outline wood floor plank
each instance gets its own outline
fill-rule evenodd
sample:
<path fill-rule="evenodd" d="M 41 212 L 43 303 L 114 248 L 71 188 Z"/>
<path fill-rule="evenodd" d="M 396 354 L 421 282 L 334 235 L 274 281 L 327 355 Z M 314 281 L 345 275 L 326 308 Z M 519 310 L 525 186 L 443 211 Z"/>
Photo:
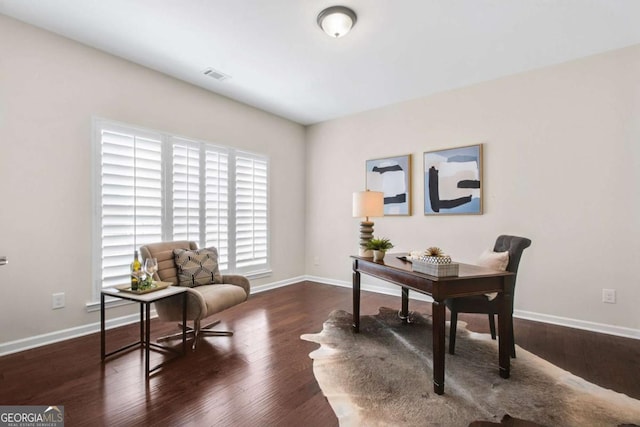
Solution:
<path fill-rule="evenodd" d="M 203 340 L 196 351 L 175 360 L 145 382 L 143 352 L 137 349 L 102 363 L 100 359 L 100 336 L 95 334 L 18 353 L 0 358 L 0 405 L 64 405 L 67 425 L 141 426 L 213 425 L 220 426 L 282 426 L 303 425 L 307 427 L 337 425 L 337 420 L 313 376 L 312 362 L 308 355 L 318 345 L 298 339 L 301 334 L 318 332 L 333 309 L 351 310 L 351 289 L 303 282 L 252 296 L 248 302 L 221 313 L 219 329 L 234 329 L 234 337 L 214 337 Z M 640 367 L 640 341 L 515 319 L 516 342 L 524 348 L 590 381 L 640 399 L 640 383 L 636 380 Z M 375 314 L 380 306 L 399 307 L 401 298 L 362 292 L 362 314 Z M 107 342 L 111 349 L 137 339 L 139 330 L 136 324 L 108 331 Z M 467 322 L 470 330 L 488 333 L 487 316 L 462 315 L 459 319 Z M 154 320 L 151 324 L 154 338 L 174 331 L 177 325 Z M 430 314 L 430 303 L 411 301 L 410 309 Z M 152 365 L 167 357 L 153 352 Z"/>

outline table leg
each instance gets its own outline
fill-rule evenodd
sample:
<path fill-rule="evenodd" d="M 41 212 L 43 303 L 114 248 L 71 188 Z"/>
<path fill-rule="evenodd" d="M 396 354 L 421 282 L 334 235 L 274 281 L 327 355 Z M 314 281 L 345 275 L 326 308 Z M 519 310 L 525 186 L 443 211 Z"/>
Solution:
<path fill-rule="evenodd" d="M 498 314 L 499 354 L 499 373 L 502 378 L 510 378 L 510 362 L 512 346 L 512 338 L 511 334 L 512 328 L 512 297 L 511 293 L 505 292 L 499 295 L 498 298 L 502 298 L 500 313 Z"/>
<path fill-rule="evenodd" d="M 353 275 L 353 327 L 355 332 L 358 333 L 360 324 L 360 284 L 361 276 L 360 272 L 354 270 Z"/>
<path fill-rule="evenodd" d="M 183 292 L 182 295 L 183 306 L 182 337 L 182 355 L 186 354 L 187 344 L 186 338 L 187 324 L 187 292 Z"/>
<path fill-rule="evenodd" d="M 434 301 L 432 304 L 432 317 L 433 322 L 432 326 L 433 330 L 433 362 L 434 372 L 433 376 L 434 388 L 434 393 L 441 395 L 444 393 L 445 363 L 445 303 Z"/>
<path fill-rule="evenodd" d="M 144 339 L 144 324 L 145 326 L 144 319 L 144 304 L 140 302 L 140 339 L 141 345 L 145 345 L 146 341 Z"/>
<path fill-rule="evenodd" d="M 148 380 L 150 373 L 150 349 L 151 345 L 150 342 L 150 307 L 151 303 L 148 302 L 144 304 L 146 307 L 145 338 L 144 344 L 145 350 L 145 375 Z"/>
<path fill-rule="evenodd" d="M 101 293 L 101 303 L 100 301 L 101 307 L 100 311 L 101 313 L 100 317 L 101 319 L 101 360 L 104 361 L 105 359 L 106 348 L 105 337 L 105 295 Z"/>
<path fill-rule="evenodd" d="M 408 307 L 409 303 L 409 289 L 404 287 L 402 287 L 402 303 L 401 307 L 400 318 L 401 318 L 403 323 L 408 323 L 409 317 L 409 311 Z"/>

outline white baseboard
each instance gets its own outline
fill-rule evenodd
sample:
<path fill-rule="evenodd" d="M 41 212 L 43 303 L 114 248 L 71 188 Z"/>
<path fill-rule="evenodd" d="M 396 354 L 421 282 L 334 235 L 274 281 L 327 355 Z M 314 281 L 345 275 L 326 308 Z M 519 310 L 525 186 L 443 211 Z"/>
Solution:
<path fill-rule="evenodd" d="M 251 290 L 251 294 L 255 294 L 282 287 L 302 282 L 302 281 L 306 280 L 305 276 L 298 276 L 296 277 L 266 284 L 257 286 L 252 285 Z"/>
<path fill-rule="evenodd" d="M 520 310 L 514 310 L 514 317 L 562 326 L 629 338 L 640 339 L 640 330 L 636 329 L 592 322 Z M 100 322 L 89 324 L 8 342 L 0 344 L 0 356 L 6 355 L 98 332 L 100 331 Z M 259 293 L 305 281 L 309 281 L 349 288 L 353 287 L 351 281 L 343 281 L 315 276 L 305 275 L 253 287 L 252 294 Z M 400 288 L 396 286 L 390 287 L 379 286 L 362 282 L 361 289 L 367 291 L 400 297 L 401 293 Z M 110 329 L 140 321 L 138 313 L 106 320 L 106 328 Z M 428 296 L 413 291 L 410 295 L 411 299 L 430 302 L 434 300 Z M 152 317 L 156 317 L 155 310 L 152 310 Z"/>
<path fill-rule="evenodd" d="M 551 315 L 519 310 L 514 310 L 514 317 L 551 324 L 584 330 L 612 335 L 629 338 L 640 339 L 640 330 L 636 329 L 587 321 Z"/>
<path fill-rule="evenodd" d="M 89 324 L 35 336 L 0 344 L 0 356 L 6 355 L 54 343 L 95 333 L 100 331 L 100 322 Z M 138 322 L 140 315 L 138 313 L 107 320 L 105 321 L 106 330 L 121 326 L 133 323 Z M 157 316 L 154 309 L 151 313 L 152 318 Z"/>
<path fill-rule="evenodd" d="M 21 339 L 4 343 L 0 343 L 0 356 L 2 356 L 74 338 L 98 332 L 100 331 L 100 322 L 89 324 L 35 336 Z M 252 287 L 251 293 L 254 294 L 301 282 L 305 280 L 304 276 L 299 276 L 293 278 L 258 286 Z M 106 328 L 109 329 L 137 322 L 139 321 L 139 314 L 134 314 L 106 320 Z M 95 303 L 87 305 L 88 311 L 99 311 L 100 307 L 99 303 Z M 117 306 L 131 303 L 126 301 L 116 300 L 110 305 Z M 155 309 L 151 311 L 152 318 L 156 317 Z"/>
<path fill-rule="evenodd" d="M 386 295 L 401 297 L 401 290 L 399 286 L 387 287 L 361 282 L 361 290 L 373 292 Z M 326 284 L 349 288 L 352 288 L 352 283 L 349 281 L 342 281 L 314 276 L 307 275 L 304 280 Z M 410 293 L 410 299 L 431 302 L 434 300 L 429 296 L 415 292 Z"/>
<path fill-rule="evenodd" d="M 623 337 L 627 338 L 640 339 L 640 330 L 636 329 L 587 321 L 520 310 L 514 310 L 514 317 L 529 320 L 573 328 Z M 396 296 L 401 296 L 400 287 L 394 286 L 394 289 L 363 283 L 361 283 L 361 289 L 367 291 Z M 349 281 L 342 281 L 314 276 L 305 276 L 306 280 L 321 283 L 351 288 L 353 284 Z M 415 292 L 410 292 L 410 299 L 432 302 L 434 300 L 426 295 Z"/>

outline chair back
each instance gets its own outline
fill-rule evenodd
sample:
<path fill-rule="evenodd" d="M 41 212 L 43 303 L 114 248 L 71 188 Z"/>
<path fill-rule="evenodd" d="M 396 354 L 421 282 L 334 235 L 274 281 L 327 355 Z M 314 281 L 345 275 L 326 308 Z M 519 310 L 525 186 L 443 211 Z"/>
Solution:
<path fill-rule="evenodd" d="M 158 262 L 158 268 L 157 275 L 160 281 L 173 283 L 175 285 L 179 284 L 178 277 L 177 268 L 175 264 L 173 250 L 176 249 L 197 250 L 197 244 L 192 241 L 173 241 L 171 242 L 164 242 L 149 244 L 140 247 L 140 252 L 143 264 L 145 259 L 150 258 L 156 258 Z"/>
<path fill-rule="evenodd" d="M 517 276 L 517 273 L 520 261 L 523 251 L 531 245 L 531 240 L 527 238 L 507 235 L 502 235 L 497 238 L 494 248 L 494 252 L 500 252 L 509 251 L 509 261 L 506 270 L 513 273 Z"/>

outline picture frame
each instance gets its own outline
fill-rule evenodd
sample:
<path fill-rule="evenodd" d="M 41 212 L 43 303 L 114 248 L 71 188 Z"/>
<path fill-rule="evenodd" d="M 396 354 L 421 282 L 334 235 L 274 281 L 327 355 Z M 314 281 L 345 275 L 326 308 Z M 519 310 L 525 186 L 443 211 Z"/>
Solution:
<path fill-rule="evenodd" d="M 384 193 L 384 216 L 407 216 L 411 215 L 411 154 L 399 156 L 368 160 L 366 162 L 366 189 L 372 191 L 380 191 Z"/>
<path fill-rule="evenodd" d="M 479 215 L 483 213 L 483 198 L 482 193 L 483 165 L 482 158 L 483 148 L 482 144 L 473 145 L 424 152 L 424 215 L 445 215 L 456 214 Z"/>

